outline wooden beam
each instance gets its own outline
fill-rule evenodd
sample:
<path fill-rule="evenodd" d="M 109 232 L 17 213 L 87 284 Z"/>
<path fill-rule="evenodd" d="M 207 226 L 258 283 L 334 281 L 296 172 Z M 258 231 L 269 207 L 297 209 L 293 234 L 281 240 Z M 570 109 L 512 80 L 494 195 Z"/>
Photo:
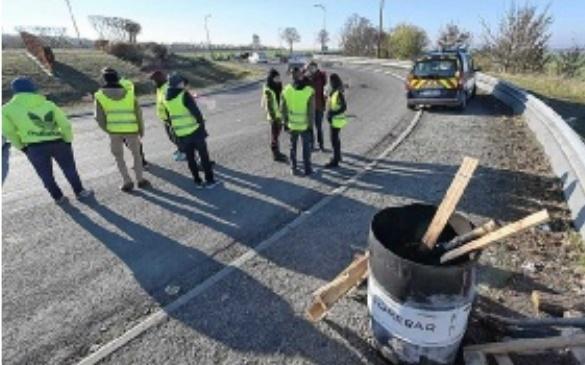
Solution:
<path fill-rule="evenodd" d="M 576 310 L 581 312 L 585 312 L 585 297 L 572 294 L 563 295 L 561 294 L 555 294 L 538 291 L 532 291 L 531 298 L 535 314 L 539 315 L 541 311 L 560 317 L 564 315 L 565 312 L 572 310 Z"/>
<path fill-rule="evenodd" d="M 344 270 L 334 279 L 314 292 L 312 301 L 305 313 L 307 318 L 312 322 L 316 322 L 322 319 L 336 302 L 352 288 L 357 286 L 367 278 L 368 272 L 368 267 L 369 251 L 366 254 L 357 258 Z"/>
<path fill-rule="evenodd" d="M 433 248 L 462 196 L 464 191 L 472 177 L 475 170 L 478 164 L 478 160 L 470 157 L 465 157 L 451 184 L 437 210 L 425 234 L 422 239 L 423 244 L 429 249 Z"/>
<path fill-rule="evenodd" d="M 469 253 L 483 248 L 490 244 L 503 239 L 532 227 L 547 222 L 550 218 L 547 210 L 542 210 L 513 223 L 509 224 L 478 239 L 448 252 L 441 256 L 441 263 L 447 262 Z"/>
<path fill-rule="evenodd" d="M 519 353 L 536 350 L 541 350 L 565 348 L 578 347 L 585 346 L 585 334 L 579 334 L 579 335 L 524 339 L 513 340 L 507 342 L 491 343 L 466 346 L 465 351 L 473 352 L 476 351 L 486 354 L 496 354 Z"/>

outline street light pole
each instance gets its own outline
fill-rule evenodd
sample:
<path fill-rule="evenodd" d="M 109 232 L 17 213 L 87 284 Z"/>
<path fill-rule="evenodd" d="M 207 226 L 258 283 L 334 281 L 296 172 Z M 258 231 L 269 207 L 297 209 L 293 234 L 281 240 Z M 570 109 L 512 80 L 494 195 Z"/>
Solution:
<path fill-rule="evenodd" d="M 379 17 L 379 32 L 378 37 L 377 58 L 381 58 L 381 46 L 383 31 L 383 16 L 384 0 L 380 0 Z"/>
<path fill-rule="evenodd" d="M 323 4 L 319 3 L 318 4 L 314 4 L 314 7 L 320 8 L 323 12 L 323 26 L 322 31 L 323 29 L 326 33 L 326 8 Z M 321 50 L 324 51 L 325 51 L 325 44 L 322 43 L 321 46 Z"/>
<path fill-rule="evenodd" d="M 207 43 L 211 58 L 213 58 L 213 54 L 212 54 L 210 37 L 208 25 L 208 20 L 211 16 L 211 14 L 206 14 L 204 20 L 204 27 L 205 27 Z"/>

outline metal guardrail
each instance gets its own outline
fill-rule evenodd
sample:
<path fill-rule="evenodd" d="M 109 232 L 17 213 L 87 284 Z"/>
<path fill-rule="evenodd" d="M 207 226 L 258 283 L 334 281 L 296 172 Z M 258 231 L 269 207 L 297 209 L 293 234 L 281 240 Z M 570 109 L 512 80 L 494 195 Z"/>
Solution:
<path fill-rule="evenodd" d="M 585 238 L 585 144 L 578 134 L 551 108 L 533 95 L 510 83 L 482 73 L 477 73 L 477 85 L 479 89 L 492 95 L 512 108 L 514 112 L 522 115 L 544 150 L 555 174 L 560 178 L 564 195 L 571 212 L 572 218 L 575 226 L 583 238 Z M 375 65 L 407 69 L 412 66 L 412 62 L 358 57 L 320 56 L 319 60 L 336 63 Z"/>

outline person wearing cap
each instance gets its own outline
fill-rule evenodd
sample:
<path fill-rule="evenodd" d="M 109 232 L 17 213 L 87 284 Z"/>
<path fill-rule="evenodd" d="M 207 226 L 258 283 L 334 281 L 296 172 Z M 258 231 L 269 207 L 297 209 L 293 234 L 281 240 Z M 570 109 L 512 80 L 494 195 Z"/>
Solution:
<path fill-rule="evenodd" d="M 196 188 L 212 188 L 217 185 L 217 181 L 215 180 L 206 142 L 207 134 L 204 123 L 204 119 L 193 97 L 186 89 L 186 79 L 178 73 L 174 73 L 168 76 L 168 89 L 163 104 L 167 115 L 177 139 L 181 152 L 185 153 L 189 168 L 192 174 Z M 199 168 L 195 156 L 198 153 L 204 173 L 205 179 L 205 184 L 199 175 Z"/>
<path fill-rule="evenodd" d="M 293 79 L 293 83 L 286 86 L 282 94 L 281 111 L 284 123 L 286 124 L 290 133 L 290 139 L 291 143 L 290 150 L 291 174 L 298 175 L 296 155 L 298 140 L 300 137 L 302 141 L 303 160 L 304 166 L 304 175 L 309 177 L 313 172 L 311 162 L 311 131 L 310 126 L 314 123 L 315 111 L 314 90 L 308 85 L 304 81 L 303 73 L 299 68 L 295 67 L 292 72 Z"/>
<path fill-rule="evenodd" d="M 168 89 L 167 74 L 160 70 L 156 70 L 150 75 L 150 79 L 154 82 L 156 89 L 156 116 L 163 122 L 168 138 L 177 148 L 173 154 L 173 159 L 176 161 L 184 161 L 186 158 L 185 154 L 180 151 L 177 141 L 177 138 L 172 129 L 172 127 L 164 106 L 164 100 Z"/>
<path fill-rule="evenodd" d="M 271 141 L 270 146 L 273 156 L 273 161 L 286 162 L 287 160 L 286 156 L 280 152 L 279 143 L 279 137 L 282 130 L 282 117 L 280 111 L 280 102 L 282 90 L 282 83 L 278 71 L 271 68 L 268 74 L 267 81 L 263 88 L 262 103 L 261 103 L 264 107 L 267 115 L 267 119 L 271 126 Z"/>
<path fill-rule="evenodd" d="M 327 77 L 325 73 L 319 69 L 318 65 L 315 61 L 311 61 L 306 67 L 305 74 L 308 83 L 315 90 L 315 113 L 314 124 L 311 131 L 312 144 L 311 148 L 316 149 L 315 136 L 321 151 L 324 152 L 324 140 L 322 124 L 325 108 L 325 87 L 327 83 Z"/>
<path fill-rule="evenodd" d="M 133 190 L 134 184 L 131 179 L 124 158 L 124 144 L 129 148 L 133 156 L 136 180 L 138 188 L 147 188 L 151 186 L 150 182 L 143 177 L 143 160 L 141 152 L 141 138 L 144 134 L 144 127 L 142 113 L 135 94 L 134 85 L 128 80 L 121 80 L 117 72 L 111 68 L 105 68 L 102 72 L 104 84 L 95 94 L 95 118 L 99 126 L 109 135 L 111 152 L 114 157 L 119 171 L 123 179 L 123 183 L 120 188 L 123 192 L 129 192 Z"/>
<path fill-rule="evenodd" d="M 14 94 L 10 101 L 2 107 L 2 133 L 12 146 L 24 152 L 48 192 L 56 203 L 63 204 L 69 201 L 55 181 L 53 170 L 53 160 L 56 161 L 72 188 L 78 199 L 88 198 L 93 195 L 93 192 L 84 188 L 78 173 L 71 144 L 73 138 L 72 125 L 62 110 L 43 96 L 37 93 L 37 86 L 27 77 L 18 77 L 11 82 L 11 88 Z"/>

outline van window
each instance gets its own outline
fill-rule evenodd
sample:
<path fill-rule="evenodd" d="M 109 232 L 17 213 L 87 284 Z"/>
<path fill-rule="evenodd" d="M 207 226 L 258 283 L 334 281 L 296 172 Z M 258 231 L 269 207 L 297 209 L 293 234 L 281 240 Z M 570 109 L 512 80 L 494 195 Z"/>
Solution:
<path fill-rule="evenodd" d="M 431 76 L 440 77 L 453 77 L 457 70 L 457 64 L 456 60 L 452 59 L 430 59 L 418 61 L 415 65 L 413 70 L 413 74 L 418 77 L 427 77 Z"/>

